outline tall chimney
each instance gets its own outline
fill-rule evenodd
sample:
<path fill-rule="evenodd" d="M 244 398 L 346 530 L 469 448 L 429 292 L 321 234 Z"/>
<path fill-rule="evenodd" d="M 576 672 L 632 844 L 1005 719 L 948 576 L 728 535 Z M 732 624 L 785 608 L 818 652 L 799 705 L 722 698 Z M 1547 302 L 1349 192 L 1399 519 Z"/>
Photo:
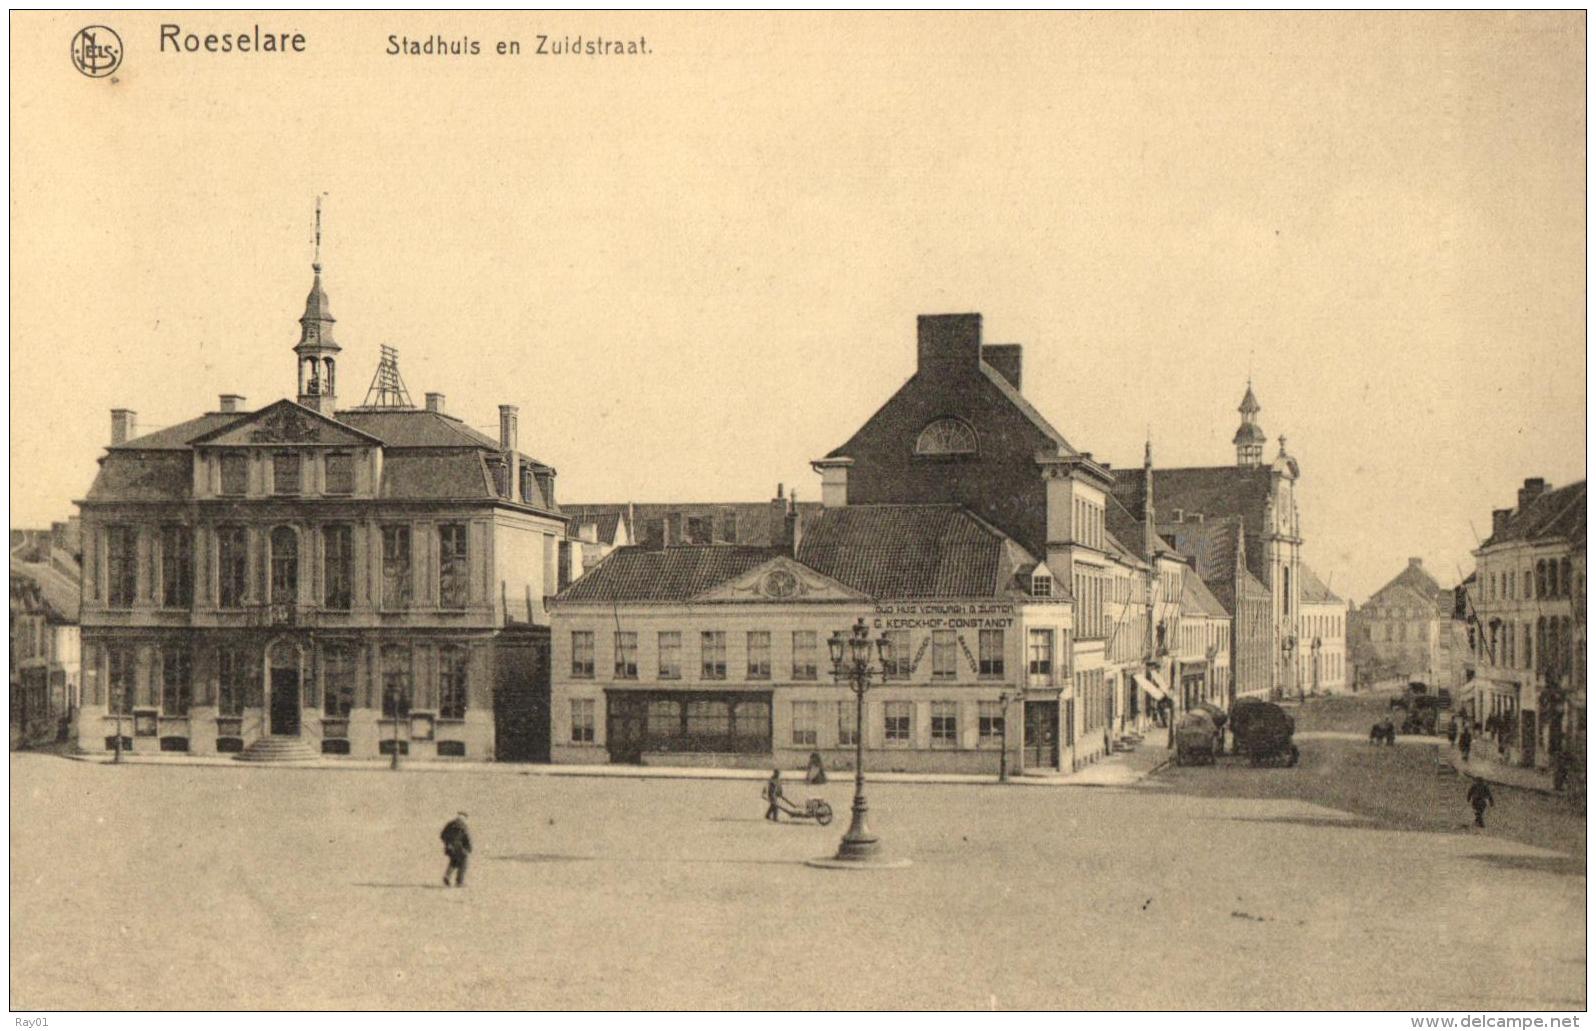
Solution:
<path fill-rule="evenodd" d="M 972 374 L 976 373 L 981 357 L 981 315 L 977 313 L 924 315 L 918 317 L 917 329 L 918 347 L 918 368 L 921 373 L 955 373 L 966 370 Z"/>
<path fill-rule="evenodd" d="M 1547 490 L 1548 486 L 1545 478 L 1526 478 L 1517 494 L 1518 510 L 1522 510 Z"/>
<path fill-rule="evenodd" d="M 996 371 L 1016 390 L 1021 390 L 1022 346 L 1017 344 L 984 345 L 981 349 L 981 359 Z"/>
<path fill-rule="evenodd" d="M 772 547 L 782 547 L 785 531 L 785 523 L 787 512 L 787 504 L 783 484 L 779 484 L 775 497 L 768 502 L 768 544 Z"/>
<path fill-rule="evenodd" d="M 223 413 L 236 413 L 240 411 L 242 405 L 245 400 L 243 396 L 235 394 L 221 394 L 219 397 L 219 411 Z"/>
<path fill-rule="evenodd" d="M 785 553 L 796 558 L 801 542 L 803 532 L 800 518 L 797 495 L 794 490 L 784 519 L 783 546 Z"/>
<path fill-rule="evenodd" d="M 136 412 L 128 409 L 112 409 L 111 414 L 111 442 L 113 446 L 122 444 L 136 435 Z"/>
<path fill-rule="evenodd" d="M 664 542 L 666 546 L 678 545 L 684 543 L 683 536 L 683 515 L 680 511 L 668 513 L 665 517 Z"/>
<path fill-rule="evenodd" d="M 429 392 L 425 394 L 425 404 L 426 410 L 432 412 L 443 413 L 445 409 L 445 395 L 437 392 Z M 501 407 L 501 425 L 502 427 L 503 410 Z"/>
<path fill-rule="evenodd" d="M 1509 520 L 1513 513 L 1513 509 L 1497 509 L 1492 511 L 1492 535 L 1494 536 L 1503 532 L 1505 529 Z"/>
<path fill-rule="evenodd" d="M 1422 568 L 1422 558 L 1418 557 L 1410 557 L 1408 560 L 1410 568 Z"/>
<path fill-rule="evenodd" d="M 518 407 L 514 405 L 501 405 L 498 407 L 500 420 L 500 447 L 505 452 L 504 459 L 507 466 L 506 479 L 509 498 L 513 501 L 520 502 L 520 466 L 518 452 Z"/>

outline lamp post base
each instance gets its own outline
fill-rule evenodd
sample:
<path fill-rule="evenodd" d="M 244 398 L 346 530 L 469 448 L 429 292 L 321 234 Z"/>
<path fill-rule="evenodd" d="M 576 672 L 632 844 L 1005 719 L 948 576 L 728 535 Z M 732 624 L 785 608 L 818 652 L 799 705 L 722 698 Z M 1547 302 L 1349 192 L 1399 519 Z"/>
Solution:
<path fill-rule="evenodd" d="M 815 868 L 843 870 L 875 870 L 904 868 L 911 865 L 911 861 L 903 858 L 892 858 L 877 854 L 865 859 L 845 859 L 840 856 L 823 857 L 806 860 L 804 865 Z"/>

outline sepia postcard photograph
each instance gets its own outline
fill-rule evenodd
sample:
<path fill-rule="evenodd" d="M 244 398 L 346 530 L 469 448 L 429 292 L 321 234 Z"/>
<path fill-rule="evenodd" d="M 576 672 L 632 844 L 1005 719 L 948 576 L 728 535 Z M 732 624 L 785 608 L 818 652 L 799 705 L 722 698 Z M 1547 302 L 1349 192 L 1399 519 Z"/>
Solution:
<path fill-rule="evenodd" d="M 1549 1029 L 1581 1027 L 1587 996 L 1587 16 L 1585 11 L 564 12 L 14 11 L 9 14 L 9 1010 L 15 1029 L 280 1025 L 464 1019 L 527 1028 L 526 1011 L 651 1013 L 697 1031 L 758 1011 L 780 1028 L 908 1010 L 941 1027 L 972 1011 L 1028 1011 L 1034 1028 L 1348 1026 Z"/>

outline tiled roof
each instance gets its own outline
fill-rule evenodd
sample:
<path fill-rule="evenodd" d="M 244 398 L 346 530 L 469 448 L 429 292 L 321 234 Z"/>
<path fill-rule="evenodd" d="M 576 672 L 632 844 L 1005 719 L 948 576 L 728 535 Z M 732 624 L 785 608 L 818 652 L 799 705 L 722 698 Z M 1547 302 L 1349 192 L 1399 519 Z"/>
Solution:
<path fill-rule="evenodd" d="M 1122 502 L 1116 487 L 1116 492 L 1107 496 L 1105 506 L 1105 526 L 1111 538 L 1134 556 L 1145 561 L 1151 561 L 1153 557 L 1145 553 L 1145 530 L 1141 516 L 1142 508 L 1138 503 L 1134 508 Z M 1155 532 L 1154 547 L 1167 551 L 1176 550 L 1159 532 Z"/>
<path fill-rule="evenodd" d="M 863 505 L 828 508 L 804 532 L 796 557 L 810 567 L 850 587 L 877 598 L 985 597 L 1010 592 L 1016 568 L 1035 559 L 997 530 L 957 505 Z"/>
<path fill-rule="evenodd" d="M 214 412 L 172 425 L 148 434 L 133 438 L 121 444 L 110 445 L 110 450 L 175 450 L 186 451 L 190 441 L 245 417 L 249 413 L 226 413 Z"/>
<path fill-rule="evenodd" d="M 776 553 L 773 549 L 732 545 L 686 545 L 654 549 L 630 545 L 615 550 L 558 595 L 559 602 L 597 603 L 683 601 L 745 573 L 771 559 Z"/>
<path fill-rule="evenodd" d="M 1365 604 L 1389 605 L 1394 604 L 1412 604 L 1416 601 L 1428 601 L 1433 604 L 1438 596 L 1444 593 L 1438 582 L 1420 565 L 1410 562 L 1398 575 L 1371 595 Z"/>
<path fill-rule="evenodd" d="M 1546 491 L 1521 508 L 1514 511 L 1501 531 L 1493 533 L 1482 546 L 1521 540 L 1530 541 L 1553 539 L 1573 541 L 1583 545 L 1585 538 L 1586 483 L 1582 480 L 1557 489 Z"/>
<path fill-rule="evenodd" d="M 1214 618 L 1228 618 L 1230 613 L 1198 576 L 1189 574 L 1182 577 L 1182 597 L 1181 602 L 1183 611 L 1190 611 Z"/>
<path fill-rule="evenodd" d="M 87 495 L 87 500 L 159 501 L 187 498 L 192 492 L 192 460 L 187 450 L 164 452 L 131 452 L 112 448 L 102 460 L 100 469 Z"/>
<path fill-rule="evenodd" d="M 37 601 L 42 604 L 47 618 L 56 623 L 76 624 L 79 620 L 81 593 L 81 583 L 50 564 L 12 561 L 10 565 L 13 598 L 17 596 L 19 586 L 26 584 L 37 592 Z"/>
<path fill-rule="evenodd" d="M 385 446 L 398 448 L 419 447 L 455 447 L 468 446 L 499 450 L 499 444 L 497 440 L 467 425 L 459 419 L 442 413 L 421 409 L 351 409 L 336 412 L 338 421 L 382 440 Z"/>
<path fill-rule="evenodd" d="M 1302 604 L 1344 604 L 1342 599 L 1335 595 L 1307 564 L 1299 564 L 1299 595 Z"/>
<path fill-rule="evenodd" d="M 633 542 L 644 543 L 646 528 L 651 521 L 678 515 L 682 517 L 682 533 L 686 532 L 686 518 L 711 518 L 714 542 L 761 546 L 776 546 L 785 536 L 785 525 L 773 519 L 771 501 L 760 502 L 585 503 L 561 505 L 561 511 L 577 519 L 617 519 L 630 513 L 632 522 L 629 528 Z M 823 509 L 821 502 L 798 502 L 800 528 L 811 523 Z M 723 541 L 723 515 L 728 513 L 735 515 L 736 540 Z M 614 522 L 600 523 L 600 542 L 611 543 L 614 539 Z"/>
<path fill-rule="evenodd" d="M 1266 467 L 1221 466 L 1153 470 L 1154 503 L 1159 520 L 1171 519 L 1176 511 L 1201 514 L 1208 520 L 1230 516 L 1242 516 L 1249 536 L 1265 531 L 1264 516 L 1271 485 L 1271 471 Z M 1143 492 L 1143 469 L 1114 469 L 1116 493 L 1133 513 L 1141 511 Z"/>
<path fill-rule="evenodd" d="M 496 495 L 479 453 L 472 451 L 426 454 L 407 454 L 401 451 L 384 456 L 380 497 L 391 499 L 446 500 L 450 499 L 471 500 L 492 498 Z"/>
<path fill-rule="evenodd" d="M 600 544 L 613 545 L 616 541 L 622 518 L 622 512 L 618 511 L 602 511 L 573 515 L 571 526 L 573 532 L 579 533 L 580 529 L 589 526 L 594 527 L 595 532 L 594 537 Z M 563 507 L 569 515 L 577 508 L 582 506 L 568 506 Z"/>
<path fill-rule="evenodd" d="M 1199 576 L 1210 583 L 1217 579 L 1231 580 L 1235 566 L 1237 527 L 1240 521 L 1239 516 L 1217 519 L 1166 524 L 1159 527 L 1160 534 L 1172 543 L 1174 550 L 1195 561 Z"/>

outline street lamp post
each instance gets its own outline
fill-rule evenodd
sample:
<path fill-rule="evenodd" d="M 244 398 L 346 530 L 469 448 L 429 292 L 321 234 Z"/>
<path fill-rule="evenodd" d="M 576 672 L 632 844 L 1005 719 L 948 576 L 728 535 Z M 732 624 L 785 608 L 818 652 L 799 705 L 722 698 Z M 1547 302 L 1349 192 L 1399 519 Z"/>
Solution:
<path fill-rule="evenodd" d="M 1007 744 L 1008 710 L 1011 697 L 1007 691 L 1000 694 L 999 701 L 1001 717 L 1000 724 L 1000 760 L 999 779 L 1000 783 L 1007 783 L 1009 779 Z"/>
<path fill-rule="evenodd" d="M 868 805 L 864 794 L 863 739 L 865 730 L 864 697 L 869 688 L 872 676 L 884 675 L 886 666 L 893 658 L 891 641 L 884 635 L 872 641 L 864 619 L 860 618 L 848 635 L 838 630 L 828 640 L 835 680 L 846 683 L 856 696 L 855 754 L 855 785 L 851 822 L 834 857 L 811 861 L 811 864 L 836 868 L 875 866 L 899 866 L 904 864 L 882 858 L 879 839 L 867 826 Z M 881 668 L 872 668 L 870 664 L 873 649 L 881 662 Z"/>
<path fill-rule="evenodd" d="M 124 697 L 126 690 L 125 684 L 117 694 L 115 701 L 116 710 L 115 743 L 113 763 L 122 763 L 123 721 Z"/>
<path fill-rule="evenodd" d="M 390 769 L 397 771 L 400 767 L 400 739 L 399 735 L 400 725 L 400 696 L 396 687 L 389 687 L 389 696 L 391 700 L 392 721 L 392 743 Z"/>
<path fill-rule="evenodd" d="M 1284 672 L 1289 681 L 1298 681 L 1300 686 L 1300 678 L 1296 677 L 1292 658 L 1296 643 L 1295 636 L 1286 636 L 1282 641 L 1282 648 L 1284 655 Z M 1282 690 L 1282 696 L 1289 696 L 1289 690 Z"/>

